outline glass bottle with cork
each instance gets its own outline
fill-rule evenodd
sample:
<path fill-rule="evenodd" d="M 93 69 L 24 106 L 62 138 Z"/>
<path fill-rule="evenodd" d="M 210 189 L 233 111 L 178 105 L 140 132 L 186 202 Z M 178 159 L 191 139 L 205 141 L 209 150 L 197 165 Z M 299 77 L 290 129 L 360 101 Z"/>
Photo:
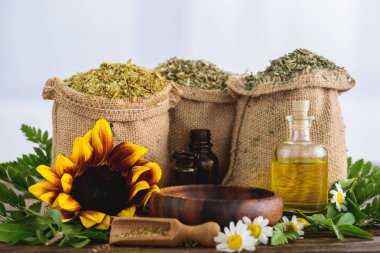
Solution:
<path fill-rule="evenodd" d="M 190 132 L 190 143 L 189 145 L 190 151 L 196 155 L 196 162 L 195 162 L 197 169 L 197 181 L 196 179 L 197 184 L 215 184 L 219 183 L 218 180 L 218 170 L 219 164 L 218 159 L 214 153 L 212 152 L 211 136 L 210 130 L 206 129 L 192 129 Z"/>
<path fill-rule="evenodd" d="M 286 117 L 289 124 L 290 132 L 289 140 L 275 146 L 273 152 L 272 158 L 271 181 L 272 190 L 281 196 L 284 202 L 284 210 L 293 212 L 297 209 L 307 213 L 324 210 L 327 206 L 328 202 L 328 153 L 326 148 L 322 145 L 311 141 L 310 134 L 310 129 L 315 118 L 308 115 L 310 103 L 308 100 L 292 101 L 292 115 Z"/>

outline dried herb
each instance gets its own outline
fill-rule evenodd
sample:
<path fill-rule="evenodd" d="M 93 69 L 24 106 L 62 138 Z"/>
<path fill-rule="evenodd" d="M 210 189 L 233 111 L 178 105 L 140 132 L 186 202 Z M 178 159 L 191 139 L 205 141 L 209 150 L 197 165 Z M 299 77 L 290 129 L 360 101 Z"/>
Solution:
<path fill-rule="evenodd" d="M 139 97 L 147 97 L 164 89 L 164 88 L 171 83 L 161 77 L 157 72 L 134 64 L 130 61 L 127 63 L 102 63 L 99 68 L 90 70 L 83 73 L 80 72 L 64 80 L 65 83 L 70 87 L 80 92 L 86 93 L 91 95 L 100 96 L 112 99 L 123 99 L 128 98 L 135 99 Z"/>
<path fill-rule="evenodd" d="M 178 84 L 190 87 L 195 87 L 203 89 L 211 90 L 216 89 L 223 90 L 227 90 L 226 82 L 228 78 L 231 73 L 223 71 L 214 64 L 203 60 L 185 60 L 174 57 L 157 66 L 156 70 L 164 77 L 169 80 L 177 82 Z"/>
<path fill-rule="evenodd" d="M 161 236 L 165 236 L 169 235 L 169 231 L 168 228 L 166 228 L 162 227 L 162 228 L 155 229 L 151 228 L 142 228 L 135 230 L 125 230 L 125 232 L 112 236 L 112 239 L 127 238 L 150 237 Z"/>
<path fill-rule="evenodd" d="M 283 56 L 275 60 L 270 61 L 271 65 L 263 71 L 257 73 L 256 75 L 250 74 L 244 77 L 245 89 L 250 90 L 258 84 L 261 81 L 265 78 L 269 77 L 274 78 L 278 78 L 278 83 L 283 84 L 292 78 L 293 74 L 312 69 L 339 70 L 343 69 L 343 67 L 339 67 L 333 62 L 323 57 L 316 54 L 305 49 L 296 49 L 295 51 L 289 54 Z"/>

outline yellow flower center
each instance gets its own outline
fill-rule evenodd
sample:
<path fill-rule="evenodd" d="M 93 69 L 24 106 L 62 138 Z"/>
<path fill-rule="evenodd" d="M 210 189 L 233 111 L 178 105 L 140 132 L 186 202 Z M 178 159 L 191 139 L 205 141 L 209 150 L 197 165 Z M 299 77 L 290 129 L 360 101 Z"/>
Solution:
<path fill-rule="evenodd" d="M 297 221 L 306 224 L 304 225 L 309 225 L 310 224 L 306 219 L 302 218 L 297 218 Z"/>
<path fill-rule="evenodd" d="M 239 250 L 241 248 L 242 244 L 242 240 L 241 236 L 235 233 L 235 234 L 231 236 L 228 238 L 228 242 L 227 242 L 230 249 L 235 250 Z"/>
<path fill-rule="evenodd" d="M 290 226 L 290 227 L 294 232 L 298 232 L 298 228 L 292 221 L 289 226 Z"/>
<path fill-rule="evenodd" d="M 250 224 L 248 227 L 248 228 L 251 232 L 251 234 L 254 238 L 258 238 L 260 236 L 262 229 L 260 225 L 256 224 Z"/>
<path fill-rule="evenodd" d="M 343 203 L 344 199 L 344 197 L 342 193 L 340 192 L 338 192 L 337 195 L 337 200 L 340 205 Z"/>

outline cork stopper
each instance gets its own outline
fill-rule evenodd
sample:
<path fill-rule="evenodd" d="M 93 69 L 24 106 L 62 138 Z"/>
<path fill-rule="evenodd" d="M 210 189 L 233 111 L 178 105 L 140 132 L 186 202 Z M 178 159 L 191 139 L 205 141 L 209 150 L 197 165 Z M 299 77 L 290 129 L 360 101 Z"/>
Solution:
<path fill-rule="evenodd" d="M 302 100 L 298 101 L 292 101 L 292 115 L 295 117 L 307 117 L 310 105 L 310 101 L 308 100 Z"/>

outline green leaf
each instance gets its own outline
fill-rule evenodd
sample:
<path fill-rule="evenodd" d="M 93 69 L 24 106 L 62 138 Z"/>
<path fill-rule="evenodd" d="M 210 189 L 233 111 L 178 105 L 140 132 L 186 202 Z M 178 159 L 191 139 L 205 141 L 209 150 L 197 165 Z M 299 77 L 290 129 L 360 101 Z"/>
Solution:
<path fill-rule="evenodd" d="M 271 245 L 283 245 L 288 243 L 288 240 L 284 233 L 284 227 L 282 223 L 280 223 L 273 227 L 273 234 L 271 238 Z"/>
<path fill-rule="evenodd" d="M 55 224 L 57 224 L 59 228 L 62 226 L 62 216 L 60 212 L 61 211 L 59 211 L 55 209 L 50 209 L 47 214 L 48 216 L 49 217 L 53 219 L 51 220 L 53 220 Z"/>
<path fill-rule="evenodd" d="M 360 208 L 355 201 L 351 200 L 351 198 L 348 198 L 346 199 L 349 205 L 348 207 L 349 211 L 353 213 L 356 219 L 359 221 L 365 220 L 367 217 L 367 215 L 360 210 Z"/>
<path fill-rule="evenodd" d="M 338 214 L 339 216 L 339 212 L 336 209 L 335 204 L 329 204 L 326 215 L 327 218 L 332 218 L 337 216 Z"/>
<path fill-rule="evenodd" d="M 78 241 L 74 242 L 73 241 L 70 245 L 76 248 L 81 248 L 85 246 L 91 242 L 91 240 L 87 238 L 88 239 L 79 239 Z"/>
<path fill-rule="evenodd" d="M 351 213 L 344 213 L 336 223 L 336 226 L 345 225 L 353 225 L 356 221 L 355 216 Z"/>
<path fill-rule="evenodd" d="M 326 220 L 325 223 L 329 228 L 330 230 L 334 231 L 336 235 L 339 240 L 344 240 L 344 236 L 343 235 L 339 229 L 333 222 L 331 218 L 330 218 Z"/>
<path fill-rule="evenodd" d="M 327 219 L 325 215 L 321 214 L 314 214 L 311 216 L 307 216 L 308 220 L 313 223 L 324 224 L 326 220 Z"/>
<path fill-rule="evenodd" d="M 339 230 L 343 233 L 347 235 L 350 235 L 365 238 L 371 238 L 375 237 L 373 235 L 369 233 L 364 230 L 360 229 L 360 228 L 353 225 L 348 225 L 344 224 L 346 225 L 341 225 L 339 226 Z"/>
<path fill-rule="evenodd" d="M 29 206 L 29 209 L 37 213 L 39 213 L 41 209 L 42 202 L 41 201 L 37 201 L 39 202 L 34 203 Z"/>
<path fill-rule="evenodd" d="M 291 231 L 285 231 L 284 235 L 285 235 L 288 240 L 295 240 L 300 238 L 300 236 L 297 232 Z"/>
<path fill-rule="evenodd" d="M 0 202 L 0 216 L 1 216 L 5 217 L 6 215 L 6 210 L 4 204 Z"/>
<path fill-rule="evenodd" d="M 108 231 L 103 231 L 91 229 L 87 229 L 80 233 L 78 234 L 84 236 L 92 240 L 104 242 L 108 241 L 109 238 Z"/>
<path fill-rule="evenodd" d="M 27 224 L 25 225 L 18 224 L 12 223 L 2 223 L 4 224 L 0 224 L 0 242 L 11 244 L 14 244 L 28 237 L 30 237 L 34 235 L 34 231 L 31 227 L 30 229 Z"/>
<path fill-rule="evenodd" d="M 34 231 L 39 230 L 45 230 L 48 228 L 49 228 L 48 222 L 45 217 L 44 217 L 37 215 L 32 215 L 24 217 L 8 223 L 13 224 L 17 224 L 22 225 Z"/>

